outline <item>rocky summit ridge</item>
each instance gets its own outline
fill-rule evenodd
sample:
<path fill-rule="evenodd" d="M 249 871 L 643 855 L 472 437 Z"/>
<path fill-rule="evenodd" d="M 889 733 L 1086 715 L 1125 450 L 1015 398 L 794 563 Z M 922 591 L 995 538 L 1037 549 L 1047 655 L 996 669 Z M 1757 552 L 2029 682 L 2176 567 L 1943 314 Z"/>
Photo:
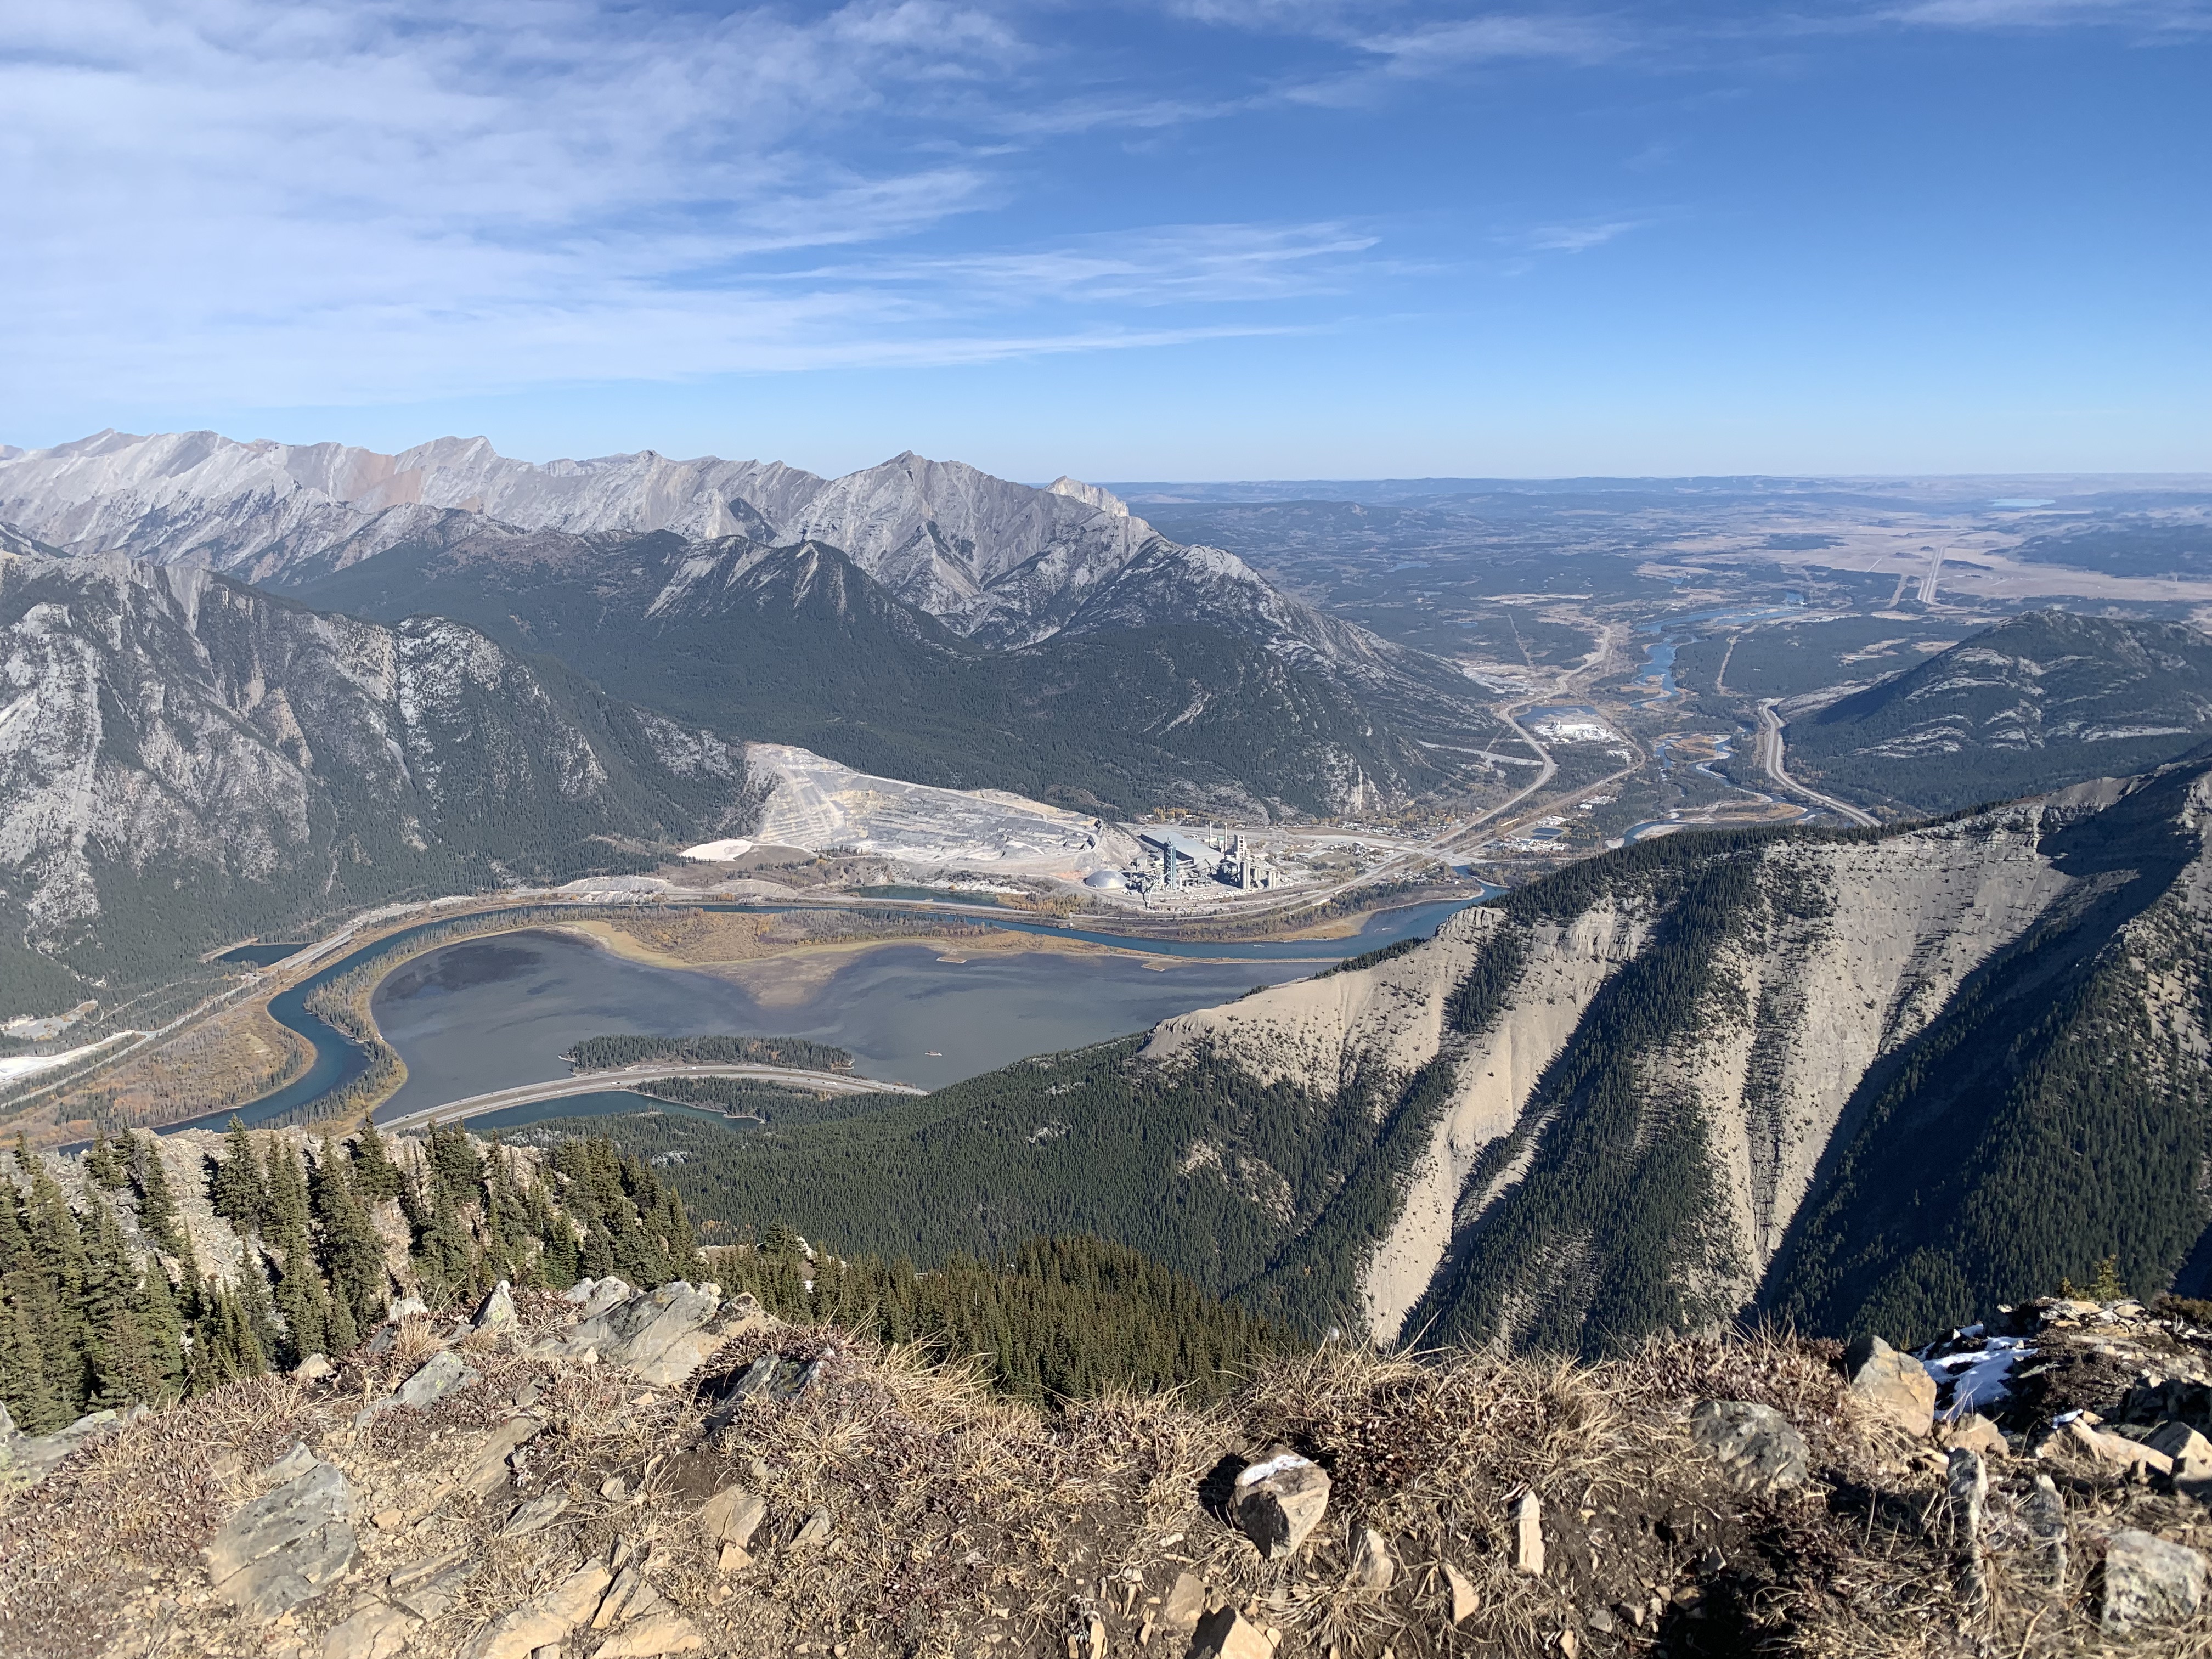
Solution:
<path fill-rule="evenodd" d="M 390 455 L 344 445 L 242 442 L 207 432 L 139 435 L 106 431 L 72 443 L 0 457 L 0 520 L 71 552 L 112 551 L 160 563 L 200 562 L 254 581 L 283 586 L 310 568 L 321 574 L 406 543 L 451 540 L 486 522 L 520 531 L 611 541 L 665 532 L 696 543 L 739 538 L 767 546 L 819 541 L 836 547 L 896 595 L 966 634 L 1000 646 L 1029 643 L 1058 631 L 1088 592 L 1146 556 L 1156 566 L 1185 553 L 1107 492 L 1065 477 L 1043 490 L 994 477 L 969 465 L 904 454 L 833 480 L 775 462 L 670 459 L 650 452 L 538 465 L 498 455 L 484 439 L 441 439 Z M 1264 590 L 1267 583 L 1213 550 L 1207 570 Z"/>
<path fill-rule="evenodd" d="M 1117 1395 L 1044 1410 L 991 1397 L 963 1367 L 765 1315 L 750 1296 L 682 1281 L 647 1291 L 588 1279 L 565 1293 L 508 1288 L 437 1316 L 404 1301 L 352 1354 L 211 1390 L 163 1411 L 108 1413 L 43 1445 L 0 1433 L 0 1643 L 22 1658 L 631 1659 L 692 1654 L 1173 1656 L 1691 1655 L 2029 1656 L 2196 1653 L 2208 1632 L 2207 1334 L 2183 1309 L 2045 1300 L 2014 1316 L 2009 1378 L 1960 1361 L 1985 1334 L 1962 1333 L 1926 1361 L 1879 1342 L 1672 1341 L 1588 1368 L 1460 1352 L 1414 1362 L 1340 1346 L 1270 1363 L 1218 1406 Z M 2154 1364 L 2123 1386 L 2110 1361 Z"/>

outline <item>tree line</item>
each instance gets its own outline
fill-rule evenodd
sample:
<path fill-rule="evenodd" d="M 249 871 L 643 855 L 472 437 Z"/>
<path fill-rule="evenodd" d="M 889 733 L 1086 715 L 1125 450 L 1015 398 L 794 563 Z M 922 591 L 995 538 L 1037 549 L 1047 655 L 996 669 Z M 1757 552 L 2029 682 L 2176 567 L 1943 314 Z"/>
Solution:
<path fill-rule="evenodd" d="M 592 1036 L 578 1042 L 564 1057 L 578 1073 L 612 1069 L 644 1063 L 700 1064 L 768 1064 L 815 1070 L 849 1070 L 854 1064 L 854 1055 L 843 1048 L 796 1037 L 723 1035 L 665 1036 L 642 1033 Z"/>

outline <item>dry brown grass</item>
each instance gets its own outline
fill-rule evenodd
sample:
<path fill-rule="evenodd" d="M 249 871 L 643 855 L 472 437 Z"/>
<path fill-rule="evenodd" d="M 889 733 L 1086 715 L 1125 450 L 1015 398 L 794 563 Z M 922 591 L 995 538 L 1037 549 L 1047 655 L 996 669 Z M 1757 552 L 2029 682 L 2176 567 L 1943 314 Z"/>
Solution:
<path fill-rule="evenodd" d="M 384 1412 L 356 1432 L 352 1413 L 408 1376 L 449 1324 L 411 1321 L 392 1354 L 356 1357 L 341 1378 L 308 1389 L 269 1379 L 192 1402 L 97 1444 L 0 1511 L 0 1652 L 74 1659 L 128 1632 L 161 1629 L 167 1653 L 264 1655 L 269 1638 L 207 1601 L 194 1553 L 275 1458 L 301 1438 L 349 1472 L 362 1540 L 354 1586 L 459 1544 L 478 1548 L 484 1565 L 450 1613 L 415 1633 L 412 1654 L 449 1653 L 485 1621 L 618 1544 L 640 1556 L 656 1590 L 699 1624 L 714 1653 L 878 1656 L 1055 1654 L 1095 1613 L 1123 1655 L 1179 1571 L 1202 1575 L 1215 1601 L 1280 1632 L 1285 1656 L 1559 1655 L 1563 1632 L 1586 1654 L 2045 1656 L 2094 1651 L 2097 1539 L 2121 1524 L 2212 1544 L 2195 1503 L 2054 1464 L 2075 1523 L 2074 1570 L 2057 1590 L 2039 1583 L 2014 1502 L 2025 1464 L 1993 1464 L 1990 1610 L 1968 1620 L 1956 1595 L 1940 1475 L 1904 1467 L 1907 1447 L 1853 1417 L 1827 1351 L 1781 1340 L 1668 1343 L 1595 1367 L 1469 1353 L 1409 1359 L 1334 1346 L 1275 1365 L 1226 1406 L 1199 1412 L 1170 1397 L 1111 1396 L 1047 1415 L 989 1394 L 975 1370 L 818 1329 L 778 1326 L 738 1336 L 701 1372 L 708 1384 L 768 1352 L 823 1363 L 819 1382 L 796 1399 L 749 1401 L 711 1431 L 702 1389 L 652 1388 L 615 1370 L 532 1356 L 510 1340 L 470 1338 L 461 1350 L 476 1378 L 428 1413 Z M 1729 1490 L 1686 1436 L 1690 1404 L 1709 1395 L 1760 1400 L 1786 1412 L 1808 1437 L 1816 1479 L 1807 1492 L 1766 1499 Z M 1279 1440 L 1322 1461 L 1335 1480 L 1328 1516 L 1291 1561 L 1266 1562 L 1218 1513 L 1224 1474 Z M 529 1388 L 545 1429 L 526 1449 L 513 1488 L 481 1500 L 453 1482 Z M 738 1483 L 768 1502 L 751 1566 L 726 1576 L 694 1517 L 709 1496 Z M 1513 1571 L 1511 1509 L 1529 1490 L 1544 1504 L 1548 1565 L 1541 1579 Z M 1385 1592 L 1349 1584 L 1351 1539 L 1366 1525 L 1384 1534 L 1401 1571 Z M 557 1491 L 569 1504 L 558 1524 L 524 1540 L 486 1545 L 516 1504 Z M 2212 1621 L 2140 1638 L 2126 1650 L 2161 1659 L 2212 1655 Z M 337 1589 L 299 1609 L 295 1632 L 311 1655 L 355 1594 Z M 524 1338 L 552 1328 L 560 1304 L 523 1295 Z M 1471 1583 L 1477 1609 L 1454 1626 L 1446 1564 Z M 791 1537 L 817 1509 L 832 1517 L 829 1538 L 802 1548 Z M 1180 1656 L 1188 1639 L 1163 1632 L 1144 1653 Z"/>

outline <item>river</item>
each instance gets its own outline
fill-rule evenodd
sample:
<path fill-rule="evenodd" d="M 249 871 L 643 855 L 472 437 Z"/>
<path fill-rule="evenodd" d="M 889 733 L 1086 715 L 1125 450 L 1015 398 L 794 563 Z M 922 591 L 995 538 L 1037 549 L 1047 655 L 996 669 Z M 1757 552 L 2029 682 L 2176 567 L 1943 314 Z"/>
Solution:
<path fill-rule="evenodd" d="M 1104 942 L 1141 956 L 1033 951 L 978 952 L 957 963 L 944 944 L 889 944 L 856 951 L 802 1000 L 765 1006 L 738 985 L 711 974 L 639 964 L 568 934 L 535 929 L 459 940 L 404 963 L 378 988 L 371 1006 L 380 1030 L 408 1065 L 409 1080 L 380 1112 L 395 1115 L 505 1087 L 568 1075 L 559 1056 L 581 1036 L 620 1032 L 679 1036 L 721 1032 L 803 1036 L 849 1048 L 866 1075 L 933 1089 L 1037 1053 L 1072 1048 L 1143 1030 L 1164 1018 L 1228 1000 L 1256 985 L 1303 977 L 1346 957 L 1428 933 L 1462 904 L 1440 902 L 1378 913 L 1346 939 L 1200 943 L 1153 940 L 990 919 L 992 928 Z M 293 1114 L 362 1074 L 364 1051 L 304 1007 L 312 990 L 359 965 L 398 951 L 433 922 L 351 952 L 270 1001 L 270 1014 L 312 1043 L 314 1062 L 297 1082 L 252 1103 L 174 1127 L 220 1127 L 234 1113 L 251 1125 Z M 574 1098 L 501 1113 L 501 1123 L 579 1113 Z"/>

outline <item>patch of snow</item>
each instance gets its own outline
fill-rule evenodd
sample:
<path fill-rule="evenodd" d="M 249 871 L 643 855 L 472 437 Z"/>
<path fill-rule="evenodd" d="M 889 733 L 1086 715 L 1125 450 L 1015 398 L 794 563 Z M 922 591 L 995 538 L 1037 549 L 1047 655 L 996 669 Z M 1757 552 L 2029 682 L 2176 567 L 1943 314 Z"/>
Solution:
<path fill-rule="evenodd" d="M 1943 1414 L 1953 1419 L 1964 1417 L 2009 1397 L 2012 1372 L 2019 1361 L 2035 1354 L 2021 1337 L 1989 1336 L 1981 1348 L 1922 1360 L 1926 1370 L 1940 1386 L 1948 1385 L 1953 1392 Z"/>

